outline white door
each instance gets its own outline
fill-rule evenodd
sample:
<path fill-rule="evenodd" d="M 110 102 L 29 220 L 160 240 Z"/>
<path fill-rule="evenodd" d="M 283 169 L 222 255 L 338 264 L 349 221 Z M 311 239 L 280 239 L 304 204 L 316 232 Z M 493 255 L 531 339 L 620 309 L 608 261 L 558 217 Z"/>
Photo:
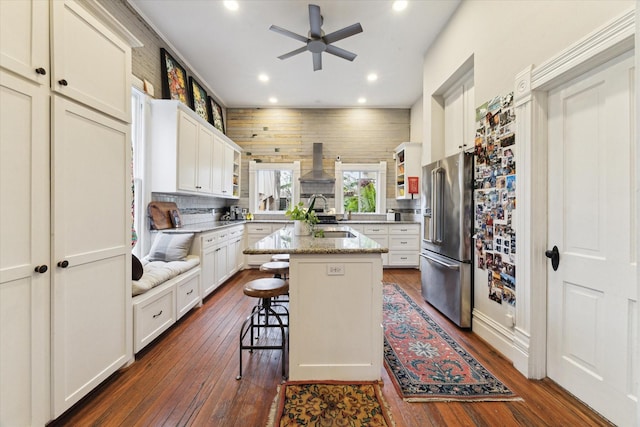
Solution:
<path fill-rule="evenodd" d="M 59 96 L 53 96 L 52 183 L 52 335 L 53 405 L 54 417 L 58 416 L 126 363 L 132 355 L 131 292 L 131 176 L 130 172 L 131 150 L 129 126 Z"/>
<path fill-rule="evenodd" d="M 635 247 L 636 226 L 635 167 L 635 152 L 632 140 L 635 116 L 633 70 L 633 55 L 629 52 L 593 70 L 550 92 L 548 100 L 549 158 L 548 247 L 558 246 L 560 261 L 556 272 L 548 262 L 548 333 L 547 360 L 548 376 L 616 424 L 627 426 L 635 424 L 635 395 L 637 376 L 635 346 L 637 310 Z"/>
<path fill-rule="evenodd" d="M 0 327 L 0 426 L 43 425 L 50 420 L 49 399 L 50 274 L 49 191 L 49 90 L 0 70 L 0 219 Z"/>

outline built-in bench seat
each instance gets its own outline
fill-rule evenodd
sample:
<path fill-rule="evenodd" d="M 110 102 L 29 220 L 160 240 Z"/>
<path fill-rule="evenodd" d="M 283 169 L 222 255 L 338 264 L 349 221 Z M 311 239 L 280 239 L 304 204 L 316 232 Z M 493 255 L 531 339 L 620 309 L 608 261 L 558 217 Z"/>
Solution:
<path fill-rule="evenodd" d="M 202 295 L 200 281 L 200 258 L 196 255 L 189 255 L 179 260 L 162 261 L 158 260 L 150 261 L 148 257 L 142 258 L 143 273 L 139 280 L 132 280 L 133 325 L 134 353 L 138 352 L 169 328 L 186 313 L 194 307 L 202 305 Z"/>

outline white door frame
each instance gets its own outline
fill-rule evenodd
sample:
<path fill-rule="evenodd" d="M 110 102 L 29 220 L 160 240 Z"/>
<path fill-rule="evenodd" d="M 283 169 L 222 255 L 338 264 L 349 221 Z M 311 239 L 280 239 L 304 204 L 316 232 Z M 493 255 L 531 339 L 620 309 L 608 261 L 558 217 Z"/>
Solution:
<path fill-rule="evenodd" d="M 546 377 L 547 307 L 547 260 L 544 254 L 547 244 L 547 94 L 549 90 L 633 48 L 637 34 L 637 10 L 632 9 L 539 66 L 529 66 L 516 76 L 514 96 L 516 120 L 518 183 L 516 195 L 519 207 L 517 211 L 516 228 L 518 239 L 518 251 L 515 259 L 518 270 L 518 302 L 516 306 L 516 325 L 514 329 L 513 363 L 516 368 L 528 378 L 540 379 Z M 640 79 L 636 78 L 636 99 L 640 98 Z M 636 132 L 636 152 L 640 152 L 640 132 Z M 635 60 L 637 78 L 639 73 L 637 54 Z M 636 247 L 640 247 L 640 239 L 636 235 Z M 640 171 L 636 170 L 636 176 L 640 176 Z"/>

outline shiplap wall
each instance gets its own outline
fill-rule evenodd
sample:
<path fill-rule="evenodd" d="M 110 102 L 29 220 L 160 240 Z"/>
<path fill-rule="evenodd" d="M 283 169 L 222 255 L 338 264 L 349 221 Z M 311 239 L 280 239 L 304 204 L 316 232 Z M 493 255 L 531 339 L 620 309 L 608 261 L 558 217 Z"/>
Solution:
<path fill-rule="evenodd" d="M 248 198 L 248 161 L 259 160 L 263 162 L 289 162 L 300 159 L 303 176 L 312 169 L 312 149 L 314 141 L 323 143 L 323 168 L 328 172 L 333 174 L 335 159 L 340 155 L 342 163 L 372 163 L 384 160 L 387 164 L 387 197 L 394 197 L 395 164 L 393 158 L 394 148 L 403 142 L 410 140 L 410 109 L 270 109 L 236 109 L 228 108 L 226 117 L 227 135 L 243 148 L 241 177 L 242 181 L 241 198 Z"/>

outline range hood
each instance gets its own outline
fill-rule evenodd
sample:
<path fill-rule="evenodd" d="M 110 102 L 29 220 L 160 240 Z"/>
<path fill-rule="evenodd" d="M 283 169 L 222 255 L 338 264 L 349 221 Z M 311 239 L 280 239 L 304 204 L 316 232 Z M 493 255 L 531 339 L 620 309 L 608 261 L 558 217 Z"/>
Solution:
<path fill-rule="evenodd" d="M 312 171 L 299 178 L 299 181 L 301 185 L 301 195 L 322 194 L 326 196 L 330 196 L 334 194 L 335 177 L 322 169 L 322 161 L 323 143 L 313 143 L 313 166 Z"/>
<path fill-rule="evenodd" d="M 322 166 L 322 161 L 323 143 L 313 143 L 313 167 L 312 171 L 306 174 L 299 178 L 300 183 L 330 183 L 332 184 L 336 181 L 334 176 L 323 171 Z"/>

